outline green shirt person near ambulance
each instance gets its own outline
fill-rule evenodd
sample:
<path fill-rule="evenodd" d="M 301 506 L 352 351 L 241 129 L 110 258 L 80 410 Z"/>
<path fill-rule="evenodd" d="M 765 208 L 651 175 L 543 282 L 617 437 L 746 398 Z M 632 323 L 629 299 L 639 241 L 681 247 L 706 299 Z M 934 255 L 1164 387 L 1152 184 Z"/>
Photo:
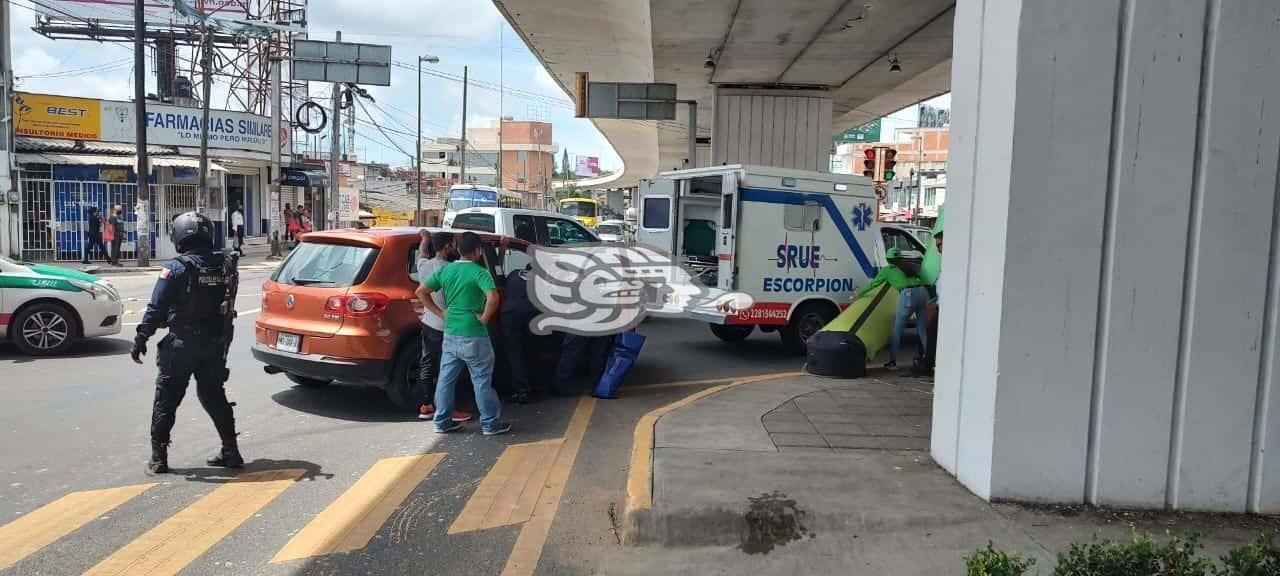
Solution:
<path fill-rule="evenodd" d="M 891 247 L 886 252 L 887 266 L 882 267 L 871 281 L 857 292 L 856 298 L 862 298 L 886 283 L 900 291 L 904 289 L 923 285 L 923 281 L 916 277 L 907 275 L 897 264 L 903 260 L 901 250 L 897 247 Z"/>
<path fill-rule="evenodd" d="M 911 317 L 915 316 L 921 353 L 925 349 L 927 321 L 925 306 L 927 294 L 921 286 L 925 283 L 917 276 L 910 276 L 898 266 L 902 259 L 901 248 L 891 247 L 886 252 L 887 266 L 881 268 L 874 279 L 858 292 L 857 297 L 862 298 L 886 283 L 900 292 L 889 347 L 889 358 L 885 368 L 893 369 L 897 368 L 897 357 L 906 324 Z"/>

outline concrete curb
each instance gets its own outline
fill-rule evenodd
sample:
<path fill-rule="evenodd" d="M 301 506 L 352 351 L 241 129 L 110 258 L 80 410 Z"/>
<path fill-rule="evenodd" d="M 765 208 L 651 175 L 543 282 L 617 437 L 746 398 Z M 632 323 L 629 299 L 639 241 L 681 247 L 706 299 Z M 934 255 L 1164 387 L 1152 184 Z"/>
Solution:
<path fill-rule="evenodd" d="M 791 377 L 801 376 L 804 372 L 785 372 L 740 378 L 693 393 L 686 397 L 648 412 L 639 419 L 633 433 L 633 447 L 628 471 L 626 501 L 621 535 L 624 544 L 635 545 L 649 542 L 655 521 L 653 511 L 653 460 L 656 437 L 656 425 L 659 419 L 672 412 L 705 398 L 735 387 L 747 384 Z M 736 518 L 741 521 L 741 514 Z M 731 521 L 720 517 L 726 522 Z"/>

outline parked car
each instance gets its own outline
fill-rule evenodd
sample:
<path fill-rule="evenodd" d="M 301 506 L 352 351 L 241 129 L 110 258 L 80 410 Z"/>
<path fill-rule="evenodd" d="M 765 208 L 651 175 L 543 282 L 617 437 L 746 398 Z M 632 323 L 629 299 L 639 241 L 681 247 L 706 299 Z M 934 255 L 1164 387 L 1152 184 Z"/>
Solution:
<path fill-rule="evenodd" d="M 35 356 L 63 354 L 82 339 L 112 335 L 121 332 L 123 308 L 118 291 L 108 282 L 90 274 L 56 266 L 20 263 L 0 257 L 0 334 L 24 353 Z"/>
<path fill-rule="evenodd" d="M 269 373 L 282 373 L 302 387 L 321 387 L 335 381 L 370 385 L 383 388 L 393 403 L 405 410 L 417 410 L 419 399 L 414 395 L 417 373 L 421 306 L 413 294 L 419 282 L 417 271 L 419 228 L 369 228 L 308 233 L 262 287 L 262 310 L 255 323 L 255 341 L 251 351 Z M 524 267 L 529 261 L 526 241 L 478 231 L 484 243 L 485 263 L 501 291 L 507 272 Z M 501 352 L 500 322 L 496 317 L 490 327 L 500 365 L 495 369 L 495 386 L 501 389 L 506 383 L 505 360 Z"/>
<path fill-rule="evenodd" d="M 608 243 L 626 243 L 629 237 L 628 226 L 623 220 L 606 220 L 597 225 L 595 232 L 600 241 Z"/>
<path fill-rule="evenodd" d="M 488 207 L 475 207 L 461 210 L 445 219 L 444 226 L 451 229 L 481 231 L 521 239 L 530 244 L 548 246 L 600 242 L 598 237 L 572 217 L 553 212 L 516 208 Z"/>

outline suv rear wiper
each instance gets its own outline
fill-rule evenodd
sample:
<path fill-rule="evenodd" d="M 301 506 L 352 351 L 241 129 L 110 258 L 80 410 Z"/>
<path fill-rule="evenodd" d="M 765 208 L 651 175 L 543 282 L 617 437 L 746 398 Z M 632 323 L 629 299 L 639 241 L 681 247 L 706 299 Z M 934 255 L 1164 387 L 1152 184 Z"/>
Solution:
<path fill-rule="evenodd" d="M 334 282 L 326 280 L 313 279 L 305 278 L 299 278 L 295 277 L 290 280 L 290 283 L 295 285 L 306 286 L 316 284 L 334 284 Z"/>

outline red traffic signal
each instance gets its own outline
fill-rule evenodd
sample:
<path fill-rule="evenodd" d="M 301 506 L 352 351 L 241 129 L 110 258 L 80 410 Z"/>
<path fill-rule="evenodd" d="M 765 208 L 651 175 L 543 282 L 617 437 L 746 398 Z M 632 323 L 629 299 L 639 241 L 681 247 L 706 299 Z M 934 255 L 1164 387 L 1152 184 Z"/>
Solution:
<path fill-rule="evenodd" d="M 869 148 L 864 151 L 865 160 L 864 161 L 864 169 L 863 173 L 864 177 L 873 178 L 874 180 L 876 163 L 876 149 L 872 148 Z"/>

